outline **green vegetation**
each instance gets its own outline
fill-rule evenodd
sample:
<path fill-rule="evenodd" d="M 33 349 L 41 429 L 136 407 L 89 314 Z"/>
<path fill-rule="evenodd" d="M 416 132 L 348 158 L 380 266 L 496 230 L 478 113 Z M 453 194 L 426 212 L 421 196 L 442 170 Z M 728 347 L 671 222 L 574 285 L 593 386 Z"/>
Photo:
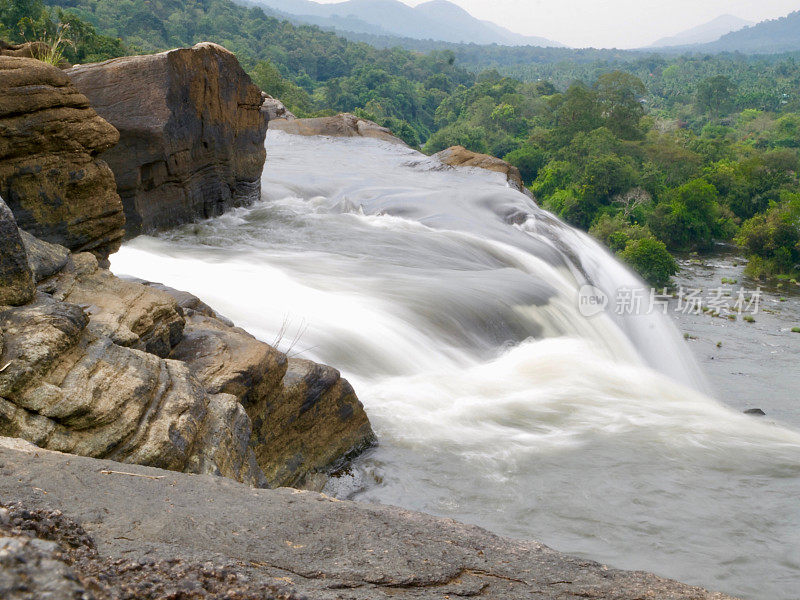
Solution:
<path fill-rule="evenodd" d="M 99 34 L 91 23 L 77 17 L 74 13 L 57 8 L 47 8 L 41 0 L 0 0 L 0 39 L 16 43 L 31 41 L 42 41 L 49 45 L 50 49 L 37 58 L 51 64 L 59 64 L 65 61 L 73 63 L 98 61 L 125 55 L 126 49 L 119 38 Z"/>
<path fill-rule="evenodd" d="M 66 31 L 61 50 L 69 62 L 82 62 L 135 52 L 149 52 L 211 40 L 232 49 L 260 88 L 281 100 L 300 117 L 350 111 L 390 128 L 410 144 L 431 153 L 455 144 L 501 157 L 516 165 L 542 206 L 598 238 L 654 285 L 665 286 L 678 267 L 669 252 L 707 252 L 718 242 L 736 242 L 749 252 L 748 274 L 757 277 L 800 277 L 800 54 L 753 57 L 741 55 L 651 55 L 635 52 L 415 43 L 424 53 L 395 47 L 380 49 L 309 26 L 295 26 L 268 16 L 259 8 L 239 6 L 228 0 L 43 0 L 0 0 L 0 35 L 15 41 L 50 38 Z"/>
<path fill-rule="evenodd" d="M 791 330 L 791 332 L 796 333 L 800 333 L 800 327 L 793 327 Z"/>

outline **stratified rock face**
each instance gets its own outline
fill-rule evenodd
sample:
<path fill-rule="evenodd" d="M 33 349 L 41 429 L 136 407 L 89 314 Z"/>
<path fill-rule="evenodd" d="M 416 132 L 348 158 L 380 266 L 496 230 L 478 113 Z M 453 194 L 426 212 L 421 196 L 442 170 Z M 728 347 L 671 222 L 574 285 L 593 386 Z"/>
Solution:
<path fill-rule="evenodd" d="M 237 397 L 252 421 L 251 447 L 270 487 L 304 487 L 321 489 L 327 479 L 327 473 L 346 459 L 368 447 L 375 439 L 364 409 L 349 383 L 333 368 L 310 361 L 291 358 L 259 341 L 242 329 L 227 326 L 213 311 L 186 309 L 186 324 L 183 337 L 169 357 L 186 363 L 210 394 L 227 393 Z M 186 299 L 183 306 L 196 303 Z"/>
<path fill-rule="evenodd" d="M 218 45 L 203 42 L 190 49 L 179 49 L 154 55 L 125 57 L 96 64 L 75 66 L 66 73 L 81 92 L 87 95 L 96 111 L 120 131 L 121 142 L 103 156 L 114 172 L 128 221 L 127 232 L 132 235 L 222 214 L 228 208 L 247 204 L 259 198 L 261 174 L 266 156 L 264 144 L 269 114 L 261 111 L 262 95 L 241 67 L 233 54 Z"/>
<path fill-rule="evenodd" d="M 462 146 L 453 146 L 433 155 L 432 158 L 437 159 L 444 164 L 455 167 L 469 167 L 480 168 L 501 173 L 505 175 L 510 186 L 520 191 L 526 192 L 519 170 L 514 166 L 498 158 L 489 155 L 473 152 L 468 150 Z"/>
<path fill-rule="evenodd" d="M 50 46 L 43 42 L 27 42 L 20 44 L 10 44 L 0 39 L 0 56 L 11 56 L 27 58 L 36 58 L 47 54 L 50 50 Z"/>
<path fill-rule="evenodd" d="M 255 486 L 267 483 L 249 447 L 251 432 L 250 420 L 236 398 L 228 394 L 209 394 L 184 363 L 163 359 L 180 338 L 184 323 L 180 309 L 168 294 L 152 288 L 118 280 L 107 271 L 98 268 L 96 259 L 87 253 L 71 256 L 63 269 L 40 286 L 40 292 L 31 304 L 0 311 L 0 327 L 3 333 L 2 360 L 5 367 L 0 374 L 0 433 L 26 439 L 48 449 L 187 472 L 223 475 Z M 60 257 L 53 253 L 44 263 L 50 265 Z"/>
<path fill-rule="evenodd" d="M 393 135 L 390 130 L 373 122 L 348 113 L 343 113 L 335 116 L 303 119 L 280 119 L 270 123 L 270 127 L 293 135 L 314 136 L 349 137 L 368 137 L 399 144 L 406 145 L 401 139 Z"/>
<path fill-rule="evenodd" d="M 24 244 L 12 213 L 0 197 L 0 305 L 17 305 L 24 304 L 32 300 L 34 293 L 34 281 L 32 272 L 27 260 L 27 256 Z"/>
<path fill-rule="evenodd" d="M 42 447 L 63 452 L 188 472 L 225 476 L 254 486 L 325 485 L 326 475 L 348 455 L 367 446 L 374 439 L 367 417 L 348 383 L 329 367 L 292 359 L 236 327 L 192 295 L 154 284 L 120 279 L 98 265 L 97 259 L 89 253 L 71 254 L 64 248 L 19 232 L 9 211 L 0 203 L 0 240 L 2 244 L 0 294 L 13 295 L 0 309 L 0 434 L 26 439 Z"/>
<path fill-rule="evenodd" d="M 95 113 L 86 97 L 78 92 L 61 70 L 33 59 L 0 55 L 0 193 L 13 212 L 20 228 L 43 240 L 59 244 L 75 251 L 92 251 L 101 261 L 118 248 L 124 235 L 124 215 L 111 170 L 96 155 L 116 144 L 118 132 Z"/>

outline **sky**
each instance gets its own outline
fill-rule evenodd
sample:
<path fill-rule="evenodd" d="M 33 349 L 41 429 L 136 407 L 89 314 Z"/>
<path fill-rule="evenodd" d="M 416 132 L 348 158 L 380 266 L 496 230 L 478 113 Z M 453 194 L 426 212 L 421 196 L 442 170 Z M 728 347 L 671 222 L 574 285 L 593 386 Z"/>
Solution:
<path fill-rule="evenodd" d="M 494 22 L 518 33 L 540 36 L 575 47 L 605 47 L 630 48 L 646 46 L 660 38 L 673 35 L 709 21 L 723 14 L 730 14 L 751 21 L 759 21 L 780 17 L 800 9 L 800 0 L 538 0 L 450 0 L 470 12 L 473 16 Z M 426 0 L 401 0 L 413 6 Z M 324 3 L 342 0 L 316 0 Z"/>

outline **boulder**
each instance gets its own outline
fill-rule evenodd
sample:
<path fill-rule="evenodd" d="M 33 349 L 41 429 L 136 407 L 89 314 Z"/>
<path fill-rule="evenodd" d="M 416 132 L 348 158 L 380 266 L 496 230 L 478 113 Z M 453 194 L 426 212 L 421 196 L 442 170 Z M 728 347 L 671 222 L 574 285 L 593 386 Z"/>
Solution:
<path fill-rule="evenodd" d="M 501 173 L 506 176 L 509 186 L 525 193 L 527 189 L 524 185 L 518 168 L 505 161 L 489 155 L 473 152 L 461 146 L 453 146 L 431 156 L 444 164 L 454 167 L 473 167 Z"/>
<path fill-rule="evenodd" d="M 32 300 L 34 293 L 34 283 L 33 274 L 28 263 L 27 253 L 13 215 L 5 203 L 0 197 L 0 305 L 16 305 L 25 304 Z"/>
<path fill-rule="evenodd" d="M 120 131 L 120 142 L 102 156 L 113 170 L 128 221 L 127 232 L 131 235 L 170 227 L 194 220 L 216 216 L 235 206 L 247 205 L 260 197 L 260 180 L 266 156 L 264 144 L 268 120 L 268 113 L 261 110 L 261 92 L 252 82 L 231 52 L 215 44 L 203 43 L 195 46 L 147 56 L 128 56 L 99 63 L 76 66 L 66 72 L 77 88 L 88 97 L 99 114 Z"/>
<path fill-rule="evenodd" d="M 113 146 L 118 140 L 118 133 L 90 107 L 88 99 L 76 90 L 62 70 L 34 59 L 6 56 L 0 56 L 0 138 L 0 192 L 15 216 L 19 227 L 45 241 L 59 244 L 75 251 L 90 251 L 102 261 L 118 248 L 124 235 L 124 214 L 112 173 L 107 164 L 97 157 L 99 153 Z"/>
<path fill-rule="evenodd" d="M 393 135 L 390 130 L 373 122 L 348 113 L 343 113 L 335 116 L 292 120 L 280 119 L 269 124 L 271 128 L 295 135 L 312 136 L 348 137 L 362 137 L 373 138 L 398 144 L 406 145 L 401 139 Z"/>
<path fill-rule="evenodd" d="M 254 485 L 264 485 L 263 474 L 256 466 L 248 446 L 250 434 L 249 420 L 233 396 L 208 394 L 182 362 L 161 359 L 149 353 L 116 344 L 91 323 L 90 318 L 79 305 L 58 301 L 42 293 L 31 305 L 0 311 L 0 326 L 4 332 L 2 361 L 7 366 L 0 374 L 0 433 L 23 438 L 41 447 L 75 454 L 159 467 L 172 470 L 223 475 Z"/>
<path fill-rule="evenodd" d="M 270 487 L 289 486 L 321 489 L 327 480 L 327 475 L 349 457 L 368 447 L 374 440 L 374 435 L 363 407 L 349 383 L 333 368 L 310 361 L 290 358 L 239 328 L 231 327 L 207 314 L 194 313 L 187 316 L 183 338 L 170 354 L 170 358 L 183 361 L 211 394 L 224 393 L 235 395 L 252 421 L 251 447 Z"/>
<path fill-rule="evenodd" d="M 262 105 L 261 110 L 267 114 L 268 121 L 273 121 L 279 119 L 293 120 L 296 119 L 295 115 L 289 111 L 281 101 L 263 92 L 262 93 Z"/>

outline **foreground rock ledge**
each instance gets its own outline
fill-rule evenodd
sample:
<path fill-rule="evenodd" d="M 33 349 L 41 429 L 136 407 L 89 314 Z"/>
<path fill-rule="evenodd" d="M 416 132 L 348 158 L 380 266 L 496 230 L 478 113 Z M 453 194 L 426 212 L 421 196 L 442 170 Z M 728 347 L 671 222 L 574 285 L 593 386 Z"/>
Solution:
<path fill-rule="evenodd" d="M 404 598 L 438 599 L 471 596 L 502 599 L 580 599 L 726 600 L 726 596 L 640 572 L 624 572 L 557 552 L 537 543 L 501 538 L 479 528 L 393 507 L 337 501 L 320 494 L 286 489 L 272 490 L 254 489 L 223 478 L 190 475 L 40 450 L 20 440 L 0 438 L 0 498 L 4 503 L 17 502 L 30 509 L 62 510 L 65 516 L 80 523 L 93 538 L 100 556 L 139 562 L 145 570 L 155 562 L 173 559 L 200 563 L 231 564 L 248 576 L 253 588 L 283 586 L 314 600 Z"/>

